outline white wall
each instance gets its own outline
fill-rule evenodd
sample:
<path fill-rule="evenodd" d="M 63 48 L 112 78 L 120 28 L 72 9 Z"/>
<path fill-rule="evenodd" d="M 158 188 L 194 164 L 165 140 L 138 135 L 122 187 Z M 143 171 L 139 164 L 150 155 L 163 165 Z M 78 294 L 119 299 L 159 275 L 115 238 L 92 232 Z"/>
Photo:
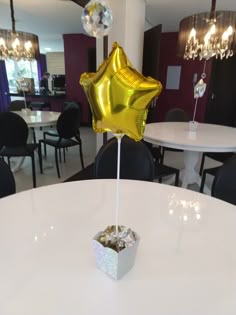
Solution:
<path fill-rule="evenodd" d="M 110 0 L 108 1 L 113 13 L 113 25 L 108 37 L 108 41 L 109 51 L 110 53 L 112 46 L 113 42 L 117 41 L 120 46 L 122 46 L 126 54 L 133 65 L 138 71 L 142 72 L 143 48 L 144 33 L 145 23 L 145 16 L 146 6 L 144 0 Z"/>

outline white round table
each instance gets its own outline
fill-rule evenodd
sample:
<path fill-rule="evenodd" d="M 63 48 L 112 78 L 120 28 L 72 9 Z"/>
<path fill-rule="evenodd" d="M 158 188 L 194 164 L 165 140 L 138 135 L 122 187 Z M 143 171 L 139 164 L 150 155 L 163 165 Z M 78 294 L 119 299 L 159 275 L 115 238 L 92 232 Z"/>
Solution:
<path fill-rule="evenodd" d="M 185 167 L 182 173 L 182 187 L 186 188 L 190 184 L 197 183 L 200 187 L 201 180 L 200 175 L 194 170 L 199 159 L 200 152 L 232 152 L 236 151 L 236 128 L 218 125 L 198 123 L 197 130 L 195 131 L 189 131 L 189 122 L 162 122 L 158 123 L 147 124 L 144 133 L 144 139 L 148 142 L 158 145 L 178 149 L 184 150 L 184 161 Z"/>
<path fill-rule="evenodd" d="M 24 114 L 22 111 L 15 111 L 15 113 L 16 113 L 22 117 L 30 128 L 52 126 L 56 125 L 57 120 L 61 113 L 60 112 L 42 111 L 29 111 L 29 115 Z"/>
<path fill-rule="evenodd" d="M 32 128 L 55 126 L 59 117 L 61 113 L 60 112 L 44 111 L 35 111 L 27 110 L 27 115 L 25 111 L 26 110 L 22 111 L 15 111 L 13 112 L 21 116 L 25 121 L 30 129 L 29 130 L 28 141 L 29 143 L 33 141 L 33 130 Z M 20 170 L 24 161 L 24 157 L 20 158 L 18 158 L 16 164 L 12 168 L 12 172 L 16 172 Z"/>
<path fill-rule="evenodd" d="M 9 315 L 82 315 L 106 314 L 119 315 L 123 314 L 140 315 L 236 315 L 236 227 L 236 207 L 212 197 L 181 188 L 149 182 L 120 180 L 120 211 L 119 222 L 139 233 L 140 241 L 134 266 L 122 279 L 115 281 L 96 268 L 92 244 L 92 239 L 96 233 L 114 223 L 116 180 L 91 180 L 52 185 L 24 192 L 0 200 L 0 246 L 1 250 L 0 271 L 0 314 Z"/>

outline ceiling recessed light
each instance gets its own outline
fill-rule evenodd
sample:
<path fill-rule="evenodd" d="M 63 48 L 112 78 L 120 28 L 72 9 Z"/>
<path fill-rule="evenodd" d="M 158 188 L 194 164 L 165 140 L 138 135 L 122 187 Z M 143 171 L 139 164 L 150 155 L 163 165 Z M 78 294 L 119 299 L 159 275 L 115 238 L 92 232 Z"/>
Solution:
<path fill-rule="evenodd" d="M 44 49 L 44 50 L 49 51 L 53 50 L 52 49 L 48 47 L 47 47 L 45 48 Z"/>

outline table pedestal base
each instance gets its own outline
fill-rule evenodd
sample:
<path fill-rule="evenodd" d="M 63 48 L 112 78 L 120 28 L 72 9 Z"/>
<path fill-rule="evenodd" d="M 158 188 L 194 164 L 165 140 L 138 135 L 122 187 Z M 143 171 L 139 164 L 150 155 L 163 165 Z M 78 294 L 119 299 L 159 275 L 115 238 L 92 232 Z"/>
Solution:
<path fill-rule="evenodd" d="M 188 185 L 191 184 L 197 183 L 200 187 L 201 181 L 200 175 L 195 171 L 195 168 L 199 159 L 199 152 L 193 151 L 184 151 L 184 163 L 185 167 L 181 174 L 182 180 L 182 186 L 183 188 L 187 188 Z"/>
<path fill-rule="evenodd" d="M 199 174 L 195 171 L 195 168 L 197 164 L 199 159 L 200 153 L 196 151 L 184 151 L 184 163 L 185 167 L 181 173 L 182 187 L 186 189 L 189 184 L 192 184 L 196 183 L 200 188 L 201 182 L 201 178 Z M 205 184 L 205 187 L 204 192 L 208 194 L 210 194 L 210 190 Z"/>

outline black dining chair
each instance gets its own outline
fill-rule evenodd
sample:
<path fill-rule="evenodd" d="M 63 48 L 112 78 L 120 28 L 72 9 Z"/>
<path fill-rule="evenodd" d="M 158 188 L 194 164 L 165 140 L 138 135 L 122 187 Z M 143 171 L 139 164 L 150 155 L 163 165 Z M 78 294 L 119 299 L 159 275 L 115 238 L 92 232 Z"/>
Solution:
<path fill-rule="evenodd" d="M 2 198 L 13 194 L 16 192 L 16 188 L 14 176 L 10 168 L 1 157 L 0 159 L 0 198 Z"/>
<path fill-rule="evenodd" d="M 47 157 L 47 153 L 45 139 L 46 141 L 47 136 L 54 137 L 59 137 L 57 130 L 54 128 L 55 129 L 50 129 L 44 132 L 43 131 L 44 147 L 44 155 L 46 159 Z M 81 104 L 78 102 L 64 102 L 63 108 L 63 112 L 64 111 L 71 108 L 76 108 L 80 111 L 79 112 L 80 117 L 78 119 L 80 125 L 81 113 Z M 64 163 L 65 161 L 65 152 L 66 148 L 63 149 L 64 159 Z M 61 151 L 59 151 L 59 152 L 60 162 L 61 160 Z M 78 127 L 80 127 L 79 124 Z"/>
<path fill-rule="evenodd" d="M 188 122 L 190 119 L 189 115 L 187 112 L 180 108 L 173 108 L 166 113 L 165 118 L 165 122 Z M 170 148 L 164 147 L 162 147 L 161 151 L 161 163 L 165 162 L 164 161 L 165 152 L 168 151 L 181 152 L 184 150 Z"/>
<path fill-rule="evenodd" d="M 224 163 L 225 161 L 234 155 L 234 153 L 232 152 L 204 152 L 202 155 L 200 167 L 199 172 L 200 175 L 203 175 L 203 173 L 205 161 L 206 158 L 209 158 L 218 162 Z"/>
<path fill-rule="evenodd" d="M 180 108 L 173 108 L 168 111 L 165 116 L 165 121 L 171 122 L 188 122 L 190 120 L 189 115 L 187 112 Z"/>
<path fill-rule="evenodd" d="M 214 197 L 230 203 L 236 205 L 236 155 L 234 155 L 234 156 L 230 158 L 220 167 L 218 169 L 214 178 L 212 186 L 211 195 Z"/>
<path fill-rule="evenodd" d="M 55 158 L 58 177 L 60 179 L 60 174 L 58 156 L 59 150 L 79 145 L 79 150 L 82 169 L 84 169 L 84 165 L 82 147 L 82 141 L 80 135 L 80 112 L 78 108 L 74 107 L 68 109 L 61 113 L 58 119 L 56 127 L 58 135 L 52 138 L 47 138 L 39 140 L 39 149 L 41 158 L 40 161 L 40 170 L 43 174 L 43 167 L 42 156 L 41 151 L 42 153 L 41 145 L 48 145 L 54 147 L 55 151 Z"/>
<path fill-rule="evenodd" d="M 22 111 L 20 110 L 27 108 L 25 109 L 29 109 L 32 110 L 31 103 L 30 101 L 16 100 L 12 101 L 11 101 L 8 108 L 9 111 Z M 36 142 L 36 135 L 35 130 L 32 126 L 31 129 L 32 130 L 34 143 L 36 144 L 37 140 Z"/>
<path fill-rule="evenodd" d="M 162 152 L 160 148 L 161 147 L 153 146 L 152 144 L 145 141 L 143 141 L 145 144 L 149 149 L 152 155 L 154 162 L 155 169 L 154 176 L 154 180 L 157 179 L 159 183 L 162 183 L 162 179 L 168 176 L 170 176 L 174 175 L 175 177 L 175 186 L 178 186 L 179 184 L 179 175 L 180 171 L 176 168 L 166 165 L 162 163 Z"/>
<path fill-rule="evenodd" d="M 126 136 L 125 135 L 121 140 L 120 171 L 120 179 L 128 179 L 148 181 L 153 181 L 154 177 L 154 163 L 153 158 L 148 148 L 141 142 L 137 142 Z M 95 173 L 95 178 L 117 178 L 117 154 L 118 146 L 116 138 L 111 138 L 102 146 L 97 155 L 95 159 L 94 171 Z"/>
<path fill-rule="evenodd" d="M 207 153 L 203 153 L 201 162 L 199 174 L 203 176 L 202 177 L 200 188 L 200 190 L 201 194 L 204 190 L 205 183 L 207 175 L 210 175 L 214 177 L 216 176 L 216 174 L 221 166 L 222 165 L 218 166 L 204 169 L 205 158 L 208 157 L 218 162 L 224 163 L 225 162 L 229 159 L 234 156 L 234 153 L 230 152 L 217 153 L 215 152 L 211 152 Z"/>
<path fill-rule="evenodd" d="M 29 130 L 27 125 L 23 118 L 17 114 L 12 112 L 4 112 L 0 114 L 0 157 L 7 157 L 9 162 L 11 157 L 30 157 L 32 165 L 33 186 L 35 189 L 36 185 L 35 159 L 34 153 L 37 148 L 37 144 L 33 143 L 27 143 L 28 134 Z"/>
<path fill-rule="evenodd" d="M 8 108 L 9 111 L 22 111 L 20 110 L 25 109 L 25 102 L 22 100 L 13 100 L 15 101 L 11 101 Z M 26 101 L 26 107 L 30 109 L 31 109 L 30 102 L 31 101 Z"/>
<path fill-rule="evenodd" d="M 211 176 L 215 177 L 215 176 L 217 172 L 221 166 L 216 166 L 218 167 L 214 167 L 206 169 L 203 170 L 201 182 L 200 189 L 199 191 L 202 193 L 204 192 L 204 189 L 207 175 L 211 175 Z"/>

